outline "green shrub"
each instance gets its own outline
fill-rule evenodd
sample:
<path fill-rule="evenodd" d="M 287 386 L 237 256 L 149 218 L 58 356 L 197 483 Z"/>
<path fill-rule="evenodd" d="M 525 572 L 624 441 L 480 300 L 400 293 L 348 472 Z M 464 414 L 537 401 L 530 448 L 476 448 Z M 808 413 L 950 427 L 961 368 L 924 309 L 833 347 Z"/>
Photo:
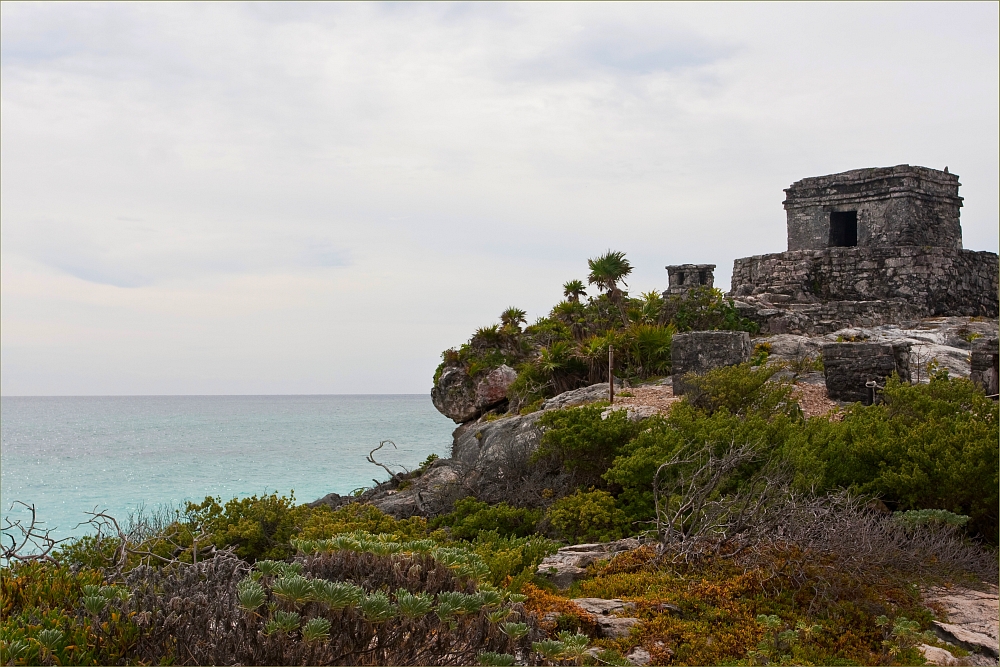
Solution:
<path fill-rule="evenodd" d="M 524 537 L 534 533 L 536 524 L 540 521 L 542 514 L 541 510 L 536 510 L 512 507 L 506 503 L 491 506 L 484 502 L 477 501 L 473 498 L 465 498 L 456 502 L 453 512 L 437 517 L 430 522 L 431 528 L 449 527 L 452 537 L 462 540 L 473 540 L 482 531 L 493 531 L 504 537 Z"/>
<path fill-rule="evenodd" d="M 740 316 L 732 301 L 724 297 L 721 290 L 704 286 L 691 289 L 682 294 L 670 295 L 664 302 L 660 321 L 673 324 L 679 332 L 714 330 L 741 330 L 755 333 L 760 329 L 755 323 Z"/>
<path fill-rule="evenodd" d="M 219 548 L 235 546 L 238 557 L 251 562 L 261 559 L 283 560 L 295 553 L 289 542 L 298 534 L 311 511 L 309 507 L 295 504 L 294 495 L 287 497 L 272 494 L 267 496 L 233 499 L 222 505 L 220 499 L 208 497 L 200 504 L 187 503 L 185 514 L 194 531 L 201 529 L 210 534 L 212 543 Z"/>
<path fill-rule="evenodd" d="M 622 538 L 630 532 L 630 524 L 624 512 L 616 506 L 614 497 L 606 491 L 598 490 L 583 491 L 578 489 L 574 494 L 561 498 L 550 507 L 547 514 L 550 524 L 560 537 L 572 543 L 609 541 Z"/>
<path fill-rule="evenodd" d="M 558 549 L 558 544 L 538 535 L 524 537 L 502 536 L 495 531 L 485 530 L 479 532 L 472 543 L 462 547 L 470 549 L 484 561 L 489 569 L 488 582 L 495 586 L 503 586 L 515 591 L 519 590 L 522 584 L 532 579 L 541 560 Z"/>
<path fill-rule="evenodd" d="M 909 386 L 892 379 L 886 386 L 883 405 L 850 407 L 841 423 L 832 423 L 795 445 L 810 451 L 791 454 L 815 467 L 815 475 L 821 488 L 851 488 L 860 493 L 878 496 L 896 510 L 939 509 L 970 517 L 968 531 L 997 545 L 1000 501 L 1000 456 L 998 452 L 998 408 L 977 386 L 965 379 L 948 379 L 937 375 L 929 384 Z"/>
<path fill-rule="evenodd" d="M 341 534 L 362 531 L 373 534 L 387 534 L 398 540 L 412 540 L 427 537 L 430 532 L 426 519 L 416 516 L 405 519 L 397 519 L 386 514 L 374 506 L 360 503 L 351 503 L 334 510 L 326 506 L 316 507 L 304 518 L 299 536 L 306 539 L 325 539 Z"/>
<path fill-rule="evenodd" d="M 657 468 L 684 448 L 688 448 L 693 452 L 706 448 L 712 448 L 720 452 L 733 443 L 747 443 L 757 446 L 761 452 L 760 460 L 734 479 L 743 480 L 769 459 L 783 455 L 782 444 L 801 429 L 801 423 L 780 413 L 767 420 L 754 412 L 742 418 L 723 409 L 709 414 L 682 402 L 674 405 L 668 417 L 646 420 L 644 429 L 620 448 L 617 456 L 603 475 L 606 484 L 613 488 L 621 489 L 617 497 L 618 504 L 632 521 L 649 521 L 653 519 L 654 509 L 652 485 Z"/>
<path fill-rule="evenodd" d="M 579 485 L 584 486 L 603 485 L 602 475 L 608 469 L 618 452 L 644 428 L 644 422 L 631 422 L 625 410 L 611 411 L 604 419 L 601 415 L 607 404 L 599 403 L 579 407 L 549 411 L 539 419 L 539 423 L 544 429 L 539 448 L 534 455 L 535 460 L 550 456 L 556 458 L 565 469 L 575 474 Z"/>
<path fill-rule="evenodd" d="M 724 409 L 735 415 L 755 414 L 768 418 L 779 413 L 792 417 L 801 416 L 801 410 L 791 396 L 793 385 L 789 380 L 774 381 L 773 377 L 779 369 L 772 367 L 752 367 L 750 362 L 738 365 L 716 369 L 699 376 L 688 376 L 685 380 L 691 387 L 685 395 L 685 400 L 690 404 L 709 413 Z"/>

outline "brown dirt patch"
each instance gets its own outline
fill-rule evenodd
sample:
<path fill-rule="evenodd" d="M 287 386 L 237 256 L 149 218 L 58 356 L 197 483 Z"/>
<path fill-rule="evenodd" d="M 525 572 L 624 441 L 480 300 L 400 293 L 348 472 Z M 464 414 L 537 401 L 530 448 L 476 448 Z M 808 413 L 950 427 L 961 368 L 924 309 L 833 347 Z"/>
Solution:
<path fill-rule="evenodd" d="M 834 411 L 838 408 L 838 404 L 827 396 L 826 386 L 822 385 L 802 383 L 795 386 L 793 390 L 793 396 L 798 402 L 803 411 L 805 417 L 826 416 L 828 415 L 837 420 L 840 414 L 829 415 Z"/>
<path fill-rule="evenodd" d="M 675 397 L 671 386 L 654 385 L 637 387 L 620 390 L 632 396 L 623 396 L 617 391 L 615 398 L 615 405 L 632 406 L 650 406 L 656 408 L 659 412 L 666 414 L 672 404 L 680 400 L 680 397 Z"/>

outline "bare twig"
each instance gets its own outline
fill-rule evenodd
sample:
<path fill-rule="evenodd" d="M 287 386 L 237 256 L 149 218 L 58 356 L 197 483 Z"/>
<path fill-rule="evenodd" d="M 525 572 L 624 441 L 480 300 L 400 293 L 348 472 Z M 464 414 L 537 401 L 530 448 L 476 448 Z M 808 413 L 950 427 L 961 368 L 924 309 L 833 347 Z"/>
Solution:
<path fill-rule="evenodd" d="M 70 538 L 55 539 L 51 535 L 52 529 L 44 529 L 40 527 L 43 522 L 38 521 L 35 505 L 29 505 L 21 501 L 13 501 L 9 511 L 13 511 L 16 505 L 20 505 L 30 512 L 31 518 L 27 525 L 20 519 L 12 521 L 8 516 L 4 518 L 5 525 L 0 530 L 3 539 L 0 543 L 0 559 L 9 566 L 15 562 L 30 562 L 43 561 L 58 564 L 57 559 L 51 554 L 56 546 Z M 9 548 L 4 543 L 7 539 L 11 540 Z M 15 537 L 15 531 L 21 534 Z"/>

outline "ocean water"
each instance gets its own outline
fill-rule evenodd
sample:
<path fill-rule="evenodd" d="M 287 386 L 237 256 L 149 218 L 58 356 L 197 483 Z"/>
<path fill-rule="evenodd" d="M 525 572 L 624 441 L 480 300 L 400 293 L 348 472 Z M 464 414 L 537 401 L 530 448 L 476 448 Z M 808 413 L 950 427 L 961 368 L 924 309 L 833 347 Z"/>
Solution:
<path fill-rule="evenodd" d="M 182 509 L 186 501 L 201 502 L 207 495 L 227 499 L 268 493 L 293 494 L 298 501 L 309 502 L 331 492 L 344 494 L 386 478 L 388 473 L 366 461 L 367 454 L 383 440 L 393 440 L 374 456 L 394 469 L 417 467 L 430 454 L 449 456 L 453 423 L 435 410 L 427 394 L 415 395 L 238 396 L 96 397 L 0 397 L 0 497 L 2 517 L 24 518 L 23 510 L 10 508 L 14 500 L 35 505 L 39 519 L 59 537 L 85 535 L 85 511 L 97 508 L 122 518 L 137 510 Z"/>

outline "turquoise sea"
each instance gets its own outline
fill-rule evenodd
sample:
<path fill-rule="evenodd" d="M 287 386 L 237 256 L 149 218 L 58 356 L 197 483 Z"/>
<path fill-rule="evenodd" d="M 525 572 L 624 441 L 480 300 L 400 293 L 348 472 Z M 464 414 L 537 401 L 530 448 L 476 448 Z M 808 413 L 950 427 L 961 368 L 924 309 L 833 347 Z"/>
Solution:
<path fill-rule="evenodd" d="M 40 519 L 60 537 L 83 534 L 87 529 L 75 527 L 87 518 L 83 512 L 98 508 L 122 518 L 137 510 L 182 509 L 185 502 L 216 496 L 226 499 L 267 493 L 294 494 L 298 501 L 309 502 L 331 492 L 345 494 L 388 475 L 365 458 L 383 439 L 395 442 L 374 455 L 377 461 L 393 464 L 393 469 L 414 468 L 429 455 L 450 456 L 452 422 L 435 410 L 428 394 L 414 395 L 74 397 L 0 397 L 0 498 L 3 517 L 24 517 L 23 511 L 10 510 L 13 500 L 35 505 Z"/>

